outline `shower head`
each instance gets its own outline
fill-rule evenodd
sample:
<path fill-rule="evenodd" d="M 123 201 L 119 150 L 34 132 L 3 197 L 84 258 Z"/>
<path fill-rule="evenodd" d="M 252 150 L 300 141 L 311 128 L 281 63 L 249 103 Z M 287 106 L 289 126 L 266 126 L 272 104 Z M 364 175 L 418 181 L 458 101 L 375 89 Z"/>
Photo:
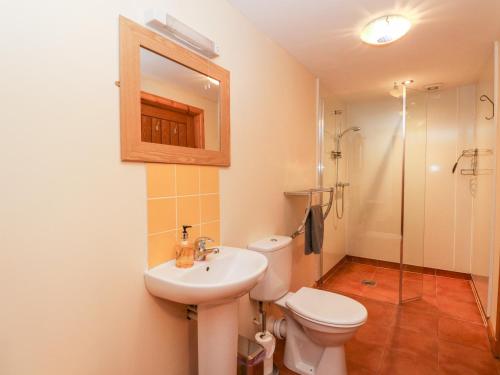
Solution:
<path fill-rule="evenodd" d="M 342 157 L 342 154 L 340 145 L 342 137 L 347 133 L 351 131 L 353 132 L 357 132 L 361 130 L 361 129 L 362 128 L 354 126 L 356 127 L 350 127 L 341 132 L 340 134 L 336 136 L 336 150 L 332 152 L 332 156 L 334 159 L 338 159 Z"/>
<path fill-rule="evenodd" d="M 330 153 L 333 159 L 338 159 L 342 157 L 341 147 L 340 146 L 342 137 L 347 133 L 351 131 L 353 132 L 357 132 L 361 130 L 361 128 L 356 126 L 352 127 L 350 127 L 346 129 L 336 136 L 336 149 Z"/>
<path fill-rule="evenodd" d="M 338 137 L 339 139 L 343 137 L 347 132 L 351 131 L 356 132 L 361 130 L 361 128 L 359 127 L 352 127 L 348 128 L 340 133 Z"/>

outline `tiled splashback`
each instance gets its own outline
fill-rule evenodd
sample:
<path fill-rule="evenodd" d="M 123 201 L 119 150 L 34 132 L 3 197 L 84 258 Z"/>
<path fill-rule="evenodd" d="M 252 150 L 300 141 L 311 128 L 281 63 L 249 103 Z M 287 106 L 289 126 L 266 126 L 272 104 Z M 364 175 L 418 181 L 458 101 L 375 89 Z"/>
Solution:
<path fill-rule="evenodd" d="M 148 267 L 153 267 L 164 262 L 175 258 L 175 243 L 180 240 L 182 225 L 192 225 L 189 231 L 191 241 L 202 235 L 215 239 L 215 245 L 219 244 L 220 239 L 219 176 L 218 167 L 182 165 L 158 164 L 147 164 L 147 193 L 148 223 Z"/>

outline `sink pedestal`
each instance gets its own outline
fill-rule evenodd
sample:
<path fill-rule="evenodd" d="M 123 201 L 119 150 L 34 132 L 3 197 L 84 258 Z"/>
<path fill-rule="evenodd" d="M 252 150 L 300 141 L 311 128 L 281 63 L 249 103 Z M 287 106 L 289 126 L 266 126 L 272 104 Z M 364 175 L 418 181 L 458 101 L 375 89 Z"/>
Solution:
<path fill-rule="evenodd" d="M 238 324 L 238 300 L 236 299 L 227 303 L 214 305 L 203 304 L 197 306 L 198 346 L 198 375 L 236 375 L 237 367 Z"/>
<path fill-rule="evenodd" d="M 190 268 L 177 268 L 175 259 L 169 261 L 145 271 L 145 283 L 148 290 L 154 296 L 186 305 L 197 305 L 198 349 L 198 375 L 235 375 L 237 371 L 238 317 L 238 298 L 249 292 L 259 281 L 263 277 L 268 265 L 267 258 L 261 254 L 245 249 L 223 246 L 219 246 L 219 254 L 208 256 L 206 260 L 197 262 Z"/>

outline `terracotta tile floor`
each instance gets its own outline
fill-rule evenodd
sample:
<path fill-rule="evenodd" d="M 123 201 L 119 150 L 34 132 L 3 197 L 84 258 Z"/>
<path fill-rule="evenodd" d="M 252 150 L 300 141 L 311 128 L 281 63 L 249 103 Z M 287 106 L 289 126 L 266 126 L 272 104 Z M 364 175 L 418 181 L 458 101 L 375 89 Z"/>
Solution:
<path fill-rule="evenodd" d="M 368 309 L 368 321 L 346 345 L 346 357 L 349 375 L 365 374 L 375 375 L 423 375 L 442 374 L 465 375 L 500 375 L 500 364 L 490 353 L 486 328 L 482 322 L 469 281 L 444 277 L 418 274 L 414 273 L 405 275 L 407 291 L 405 297 L 422 295 L 421 299 L 400 306 L 394 303 L 397 299 L 398 281 L 398 271 L 358 263 L 347 263 L 337 273 L 322 286 L 323 289 L 347 295 L 361 302 Z M 295 374 L 283 366 L 282 362 L 284 341 L 280 341 L 277 346 L 275 360 L 283 375 Z M 360 281 L 365 278 L 377 279 L 377 287 L 362 286 Z"/>

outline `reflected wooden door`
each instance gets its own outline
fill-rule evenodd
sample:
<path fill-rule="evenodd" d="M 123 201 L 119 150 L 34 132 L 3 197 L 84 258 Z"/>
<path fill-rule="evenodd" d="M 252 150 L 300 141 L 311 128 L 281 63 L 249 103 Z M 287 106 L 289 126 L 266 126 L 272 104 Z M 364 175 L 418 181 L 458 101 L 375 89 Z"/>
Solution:
<path fill-rule="evenodd" d="M 204 148 L 204 139 L 203 110 L 164 98 L 159 97 L 146 93 L 141 93 L 141 140 L 145 142 L 196 148 Z"/>

